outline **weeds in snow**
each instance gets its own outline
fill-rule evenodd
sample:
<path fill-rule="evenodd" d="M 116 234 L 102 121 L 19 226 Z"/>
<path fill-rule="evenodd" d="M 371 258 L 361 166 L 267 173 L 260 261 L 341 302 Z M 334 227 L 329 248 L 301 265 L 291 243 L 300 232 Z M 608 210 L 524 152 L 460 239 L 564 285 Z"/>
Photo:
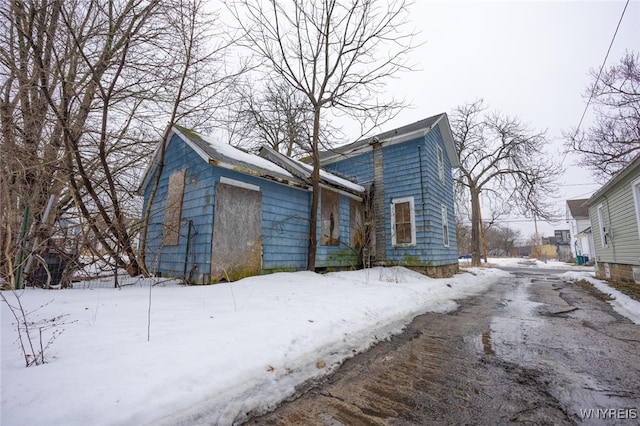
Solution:
<path fill-rule="evenodd" d="M 24 358 L 25 363 L 25 367 L 36 366 L 46 363 L 48 358 L 48 351 L 55 340 L 64 330 L 63 326 L 76 321 L 65 322 L 64 318 L 69 315 L 66 314 L 44 319 L 39 319 L 35 313 L 40 309 L 48 305 L 51 301 L 41 306 L 33 311 L 26 311 L 21 301 L 21 295 L 15 290 L 11 292 L 15 298 L 15 302 L 10 302 L 5 295 L 5 293 L 0 293 L 3 302 L 7 305 L 15 320 L 15 324 L 18 337 L 17 341 Z"/>

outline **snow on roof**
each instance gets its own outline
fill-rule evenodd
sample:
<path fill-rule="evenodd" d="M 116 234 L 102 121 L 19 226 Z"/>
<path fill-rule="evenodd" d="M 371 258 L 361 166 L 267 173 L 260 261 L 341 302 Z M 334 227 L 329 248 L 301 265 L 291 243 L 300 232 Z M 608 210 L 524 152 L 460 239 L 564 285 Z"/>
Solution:
<path fill-rule="evenodd" d="M 202 135 L 179 126 L 175 126 L 175 131 L 185 139 L 195 143 L 201 148 L 203 148 L 208 157 L 208 160 L 225 163 L 231 160 L 231 163 L 240 163 L 280 175 L 289 178 L 294 178 L 293 175 L 283 168 L 257 155 L 249 153 L 220 140 L 209 136 Z"/>
<path fill-rule="evenodd" d="M 310 180 L 313 169 L 312 166 L 287 156 L 268 146 L 263 146 L 260 151 L 260 156 L 281 166 L 284 167 L 298 177 L 306 181 Z M 340 177 L 321 169 L 320 174 L 321 181 L 332 186 L 341 188 L 350 192 L 360 195 L 365 192 L 365 188 L 347 179 Z"/>
<path fill-rule="evenodd" d="M 322 169 L 320 171 L 321 180 L 322 179 L 332 184 L 337 185 L 355 192 L 364 193 L 366 189 L 362 186 L 357 184 L 326 171 Z M 297 160 L 293 160 L 298 162 L 302 167 L 306 169 L 310 172 L 312 172 L 313 168 L 312 166 L 301 162 Z"/>

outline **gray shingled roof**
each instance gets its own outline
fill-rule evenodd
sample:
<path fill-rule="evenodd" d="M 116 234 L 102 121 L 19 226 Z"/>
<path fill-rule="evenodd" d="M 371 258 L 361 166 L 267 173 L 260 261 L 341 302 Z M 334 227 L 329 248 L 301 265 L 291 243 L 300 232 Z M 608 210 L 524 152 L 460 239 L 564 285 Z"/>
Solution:
<path fill-rule="evenodd" d="M 374 136 L 366 137 L 350 144 L 334 148 L 330 150 L 320 152 L 320 161 L 336 154 L 346 154 L 368 145 L 372 139 L 377 139 L 381 141 L 392 138 L 392 137 L 413 132 L 425 128 L 432 127 L 443 114 L 440 114 L 403 126 L 399 128 L 384 132 Z"/>
<path fill-rule="evenodd" d="M 321 163 L 327 164 L 338 159 L 360 154 L 370 149 L 370 141 L 377 140 L 383 143 L 396 141 L 401 142 L 404 137 L 412 138 L 412 133 L 417 134 L 422 131 L 425 136 L 434 126 L 439 126 L 444 143 L 446 152 L 452 167 L 459 167 L 459 161 L 448 120 L 446 113 L 441 113 L 392 130 L 381 133 L 374 136 L 366 137 L 347 145 L 333 148 L 329 150 L 320 152 L 320 159 Z"/>

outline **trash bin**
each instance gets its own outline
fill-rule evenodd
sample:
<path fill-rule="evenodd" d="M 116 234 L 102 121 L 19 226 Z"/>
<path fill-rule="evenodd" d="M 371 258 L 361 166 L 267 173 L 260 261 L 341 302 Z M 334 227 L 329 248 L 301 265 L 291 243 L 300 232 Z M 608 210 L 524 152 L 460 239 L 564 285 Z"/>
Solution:
<path fill-rule="evenodd" d="M 576 256 L 577 265 L 582 265 L 583 263 L 583 256 L 579 255 Z"/>
<path fill-rule="evenodd" d="M 46 264 L 46 267 L 51 277 L 50 286 L 56 286 L 60 284 L 66 265 L 66 261 L 64 257 L 57 253 L 45 253 L 42 258 Z M 32 282 L 34 286 L 43 287 L 47 286 L 48 276 L 47 272 L 40 261 L 37 268 L 33 273 Z"/>
<path fill-rule="evenodd" d="M 582 257 L 583 263 L 583 265 L 586 265 L 589 261 L 589 257 L 587 255 L 583 255 Z"/>

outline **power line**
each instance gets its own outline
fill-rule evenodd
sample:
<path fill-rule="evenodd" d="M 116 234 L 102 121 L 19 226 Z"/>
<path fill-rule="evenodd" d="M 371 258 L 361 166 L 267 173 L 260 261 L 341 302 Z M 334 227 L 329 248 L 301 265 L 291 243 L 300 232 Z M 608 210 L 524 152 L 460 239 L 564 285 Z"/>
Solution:
<path fill-rule="evenodd" d="M 560 187 L 577 186 L 600 186 L 600 184 L 594 183 L 576 183 L 574 184 L 562 184 L 556 185 Z"/>
<path fill-rule="evenodd" d="M 580 120 L 575 133 L 577 135 L 585 116 L 590 103 L 594 95 L 595 90 L 598 83 L 600 79 L 601 74 L 604 68 L 614 42 L 621 24 L 623 18 L 627 9 L 630 0 L 627 0 L 624 8 L 621 15 L 606 54 L 599 71 L 595 82 L 593 86 L 588 100 L 586 104 Z"/>

